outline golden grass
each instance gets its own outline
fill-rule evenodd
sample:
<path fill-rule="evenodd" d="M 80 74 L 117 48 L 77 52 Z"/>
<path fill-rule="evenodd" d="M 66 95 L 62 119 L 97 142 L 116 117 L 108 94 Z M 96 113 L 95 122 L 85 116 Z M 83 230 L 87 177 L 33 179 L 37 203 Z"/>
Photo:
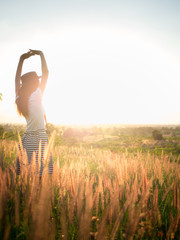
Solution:
<path fill-rule="evenodd" d="M 146 239 L 151 239 L 155 236 L 171 239 L 179 234 L 178 229 L 180 216 L 179 187 L 179 176 L 180 166 L 177 161 L 170 156 L 166 156 L 162 153 L 161 159 L 151 154 L 144 155 L 140 152 L 134 155 L 129 155 L 127 152 L 123 154 L 116 154 L 109 151 L 103 151 L 91 148 L 59 146 L 53 147 L 54 134 L 50 140 L 45 153 L 45 167 L 41 181 L 39 181 L 38 168 L 34 155 L 30 166 L 28 164 L 27 157 L 21 146 L 21 150 L 19 151 L 16 144 L 5 140 L 1 142 L 0 173 L 0 223 L 2 226 L 1 234 L 4 239 L 8 239 L 12 233 L 13 229 L 20 229 L 20 225 L 27 226 L 29 230 L 24 233 L 27 239 L 72 239 L 117 239 L 117 235 L 122 237 L 118 239 L 140 239 L 146 236 Z M 22 169 L 20 177 L 16 176 L 14 164 L 15 159 L 11 159 L 6 167 L 4 167 L 6 158 L 11 158 L 16 151 L 20 159 Z M 52 176 L 48 174 L 47 160 L 51 150 L 54 158 L 54 172 Z M 13 203 L 9 210 L 10 199 Z"/>

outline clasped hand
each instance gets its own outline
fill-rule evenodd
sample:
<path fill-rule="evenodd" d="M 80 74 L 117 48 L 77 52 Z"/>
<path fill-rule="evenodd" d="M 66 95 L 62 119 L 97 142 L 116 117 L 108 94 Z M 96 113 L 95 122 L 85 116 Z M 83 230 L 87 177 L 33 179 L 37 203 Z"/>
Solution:
<path fill-rule="evenodd" d="M 41 55 L 42 53 L 43 52 L 39 50 L 35 50 L 29 49 L 29 51 L 28 52 L 21 55 L 21 59 L 25 60 L 26 59 L 32 56 L 37 55 Z"/>

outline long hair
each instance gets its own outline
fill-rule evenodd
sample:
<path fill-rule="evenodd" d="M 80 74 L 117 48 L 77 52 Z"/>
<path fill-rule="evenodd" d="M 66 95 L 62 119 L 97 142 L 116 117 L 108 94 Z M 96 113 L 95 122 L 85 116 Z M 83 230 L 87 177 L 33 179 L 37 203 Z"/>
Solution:
<path fill-rule="evenodd" d="M 21 83 L 22 83 L 18 93 L 18 96 L 16 100 L 17 110 L 20 116 L 23 115 L 24 117 L 28 117 L 29 112 L 28 107 L 28 101 L 31 94 L 38 88 L 39 84 L 39 78 L 36 72 L 29 72 L 21 76 Z"/>

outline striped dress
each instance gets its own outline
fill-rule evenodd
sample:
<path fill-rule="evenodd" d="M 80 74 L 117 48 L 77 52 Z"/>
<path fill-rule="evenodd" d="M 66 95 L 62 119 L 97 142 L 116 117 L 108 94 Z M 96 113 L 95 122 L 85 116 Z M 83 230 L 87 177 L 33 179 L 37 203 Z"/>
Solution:
<path fill-rule="evenodd" d="M 47 146 L 48 142 L 48 137 L 45 129 L 38 129 L 40 130 L 30 131 L 26 131 L 21 140 L 22 142 L 23 149 L 25 149 L 27 154 L 28 163 L 31 164 L 31 162 L 33 154 L 34 153 L 36 158 L 36 162 L 38 165 L 39 154 L 40 152 L 40 168 L 39 175 L 42 176 L 44 165 L 45 164 L 44 153 L 45 147 Z M 51 152 L 48 161 L 48 173 L 51 174 L 53 173 L 53 164 L 52 155 Z M 21 165 L 19 159 L 20 158 L 17 158 L 16 163 L 16 171 L 17 175 L 20 175 L 21 167 L 20 168 Z M 19 148 L 20 150 L 20 146 L 19 144 Z M 41 147 L 41 149 L 38 148 Z"/>
<path fill-rule="evenodd" d="M 34 92 L 33 92 L 29 98 L 28 106 L 28 110 L 29 112 L 27 119 L 26 117 L 27 126 L 26 131 L 21 140 L 22 142 L 23 149 L 26 150 L 27 155 L 28 163 L 31 164 L 32 157 L 34 152 L 36 158 L 36 163 L 38 163 L 39 156 L 39 152 L 41 154 L 40 159 L 40 165 L 39 174 L 41 177 L 43 172 L 45 161 L 44 150 L 48 143 L 48 136 L 45 129 L 44 114 L 44 110 L 42 104 L 42 93 L 40 88 L 39 88 Z M 48 165 L 48 170 L 49 174 L 53 174 L 53 164 L 52 155 L 50 152 L 49 159 L 47 159 Z M 21 164 L 19 158 L 20 157 L 17 157 L 16 164 L 16 171 L 17 175 L 20 175 L 21 169 Z M 39 149 L 39 146 L 41 146 L 41 149 Z M 20 146 L 19 144 L 19 148 L 20 150 Z"/>

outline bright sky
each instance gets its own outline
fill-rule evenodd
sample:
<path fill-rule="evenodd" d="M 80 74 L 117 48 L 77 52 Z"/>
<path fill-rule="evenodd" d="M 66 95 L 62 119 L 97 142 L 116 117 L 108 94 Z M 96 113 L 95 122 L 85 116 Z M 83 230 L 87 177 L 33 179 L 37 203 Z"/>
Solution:
<path fill-rule="evenodd" d="M 48 122 L 63 124 L 115 124 L 119 123 L 148 124 L 180 124 L 180 106 L 179 102 L 180 88 L 180 0 L 174 0 L 140 0 L 89 0 L 79 1 L 41 0 L 21 1 L 5 0 L 0 2 L 0 91 L 3 95 L 3 100 L 0 104 L 0 122 L 26 122 L 17 115 L 14 103 L 15 96 L 14 89 L 14 80 L 19 57 L 30 48 L 44 51 L 50 73 L 43 101 L 47 116 Z M 23 72 L 35 70 L 41 75 L 40 60 L 37 56 L 25 61 Z"/>

